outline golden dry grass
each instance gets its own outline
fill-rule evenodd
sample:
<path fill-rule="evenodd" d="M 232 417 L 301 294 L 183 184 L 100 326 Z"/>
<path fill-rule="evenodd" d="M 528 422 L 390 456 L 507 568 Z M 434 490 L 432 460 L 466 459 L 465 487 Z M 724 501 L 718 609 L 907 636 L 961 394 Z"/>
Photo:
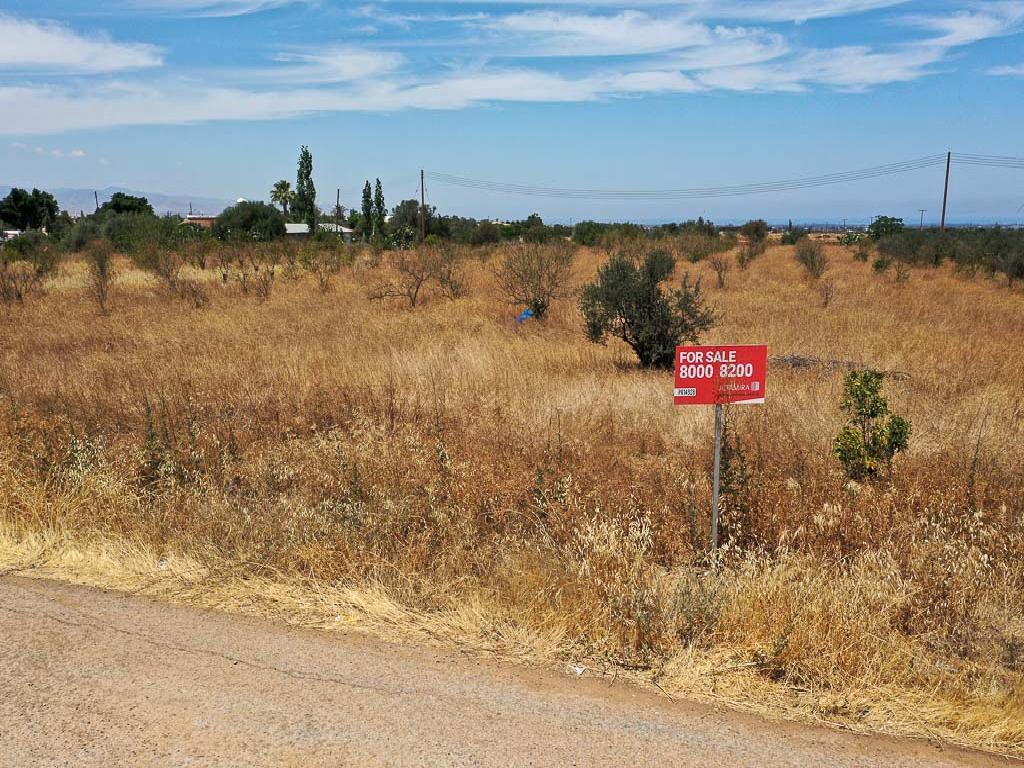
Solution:
<path fill-rule="evenodd" d="M 836 295 L 826 308 L 786 247 L 774 247 L 708 295 L 722 318 L 707 342 L 768 342 L 772 354 L 812 356 L 906 373 L 886 384 L 892 407 L 914 423 L 912 442 L 892 481 L 850 488 L 828 449 L 843 420 L 837 408 L 843 370 L 771 365 L 767 406 L 732 410 L 731 421 L 746 456 L 747 484 L 728 501 L 725 525 L 734 538 L 717 570 L 706 568 L 710 412 L 671 406 L 671 374 L 637 371 L 625 347 L 589 345 L 572 302 L 558 303 L 545 325 L 516 326 L 485 262 L 467 263 L 468 296 L 452 302 L 436 297 L 414 310 L 365 298 L 379 271 L 359 259 L 324 295 L 310 277 L 279 278 L 267 302 L 256 302 L 211 271 L 190 273 L 211 298 L 202 310 L 165 295 L 158 281 L 123 264 L 109 314 L 100 315 L 87 297 L 82 264 L 70 263 L 45 297 L 0 313 L 0 569 L 25 566 L 35 572 L 282 618 L 311 626 L 355 628 L 470 647 L 535 662 L 582 660 L 596 669 L 623 669 L 667 692 L 716 698 L 738 706 L 874 730 L 933 737 L 1024 756 L 1024 511 L 1024 368 L 1015 345 L 1024 335 L 1024 297 L 984 280 L 964 280 L 947 270 L 914 270 L 907 284 L 876 274 L 838 247 L 828 249 Z M 589 280 L 604 254 L 584 250 L 577 258 L 575 280 Z M 710 266 L 686 265 L 714 285 Z"/>

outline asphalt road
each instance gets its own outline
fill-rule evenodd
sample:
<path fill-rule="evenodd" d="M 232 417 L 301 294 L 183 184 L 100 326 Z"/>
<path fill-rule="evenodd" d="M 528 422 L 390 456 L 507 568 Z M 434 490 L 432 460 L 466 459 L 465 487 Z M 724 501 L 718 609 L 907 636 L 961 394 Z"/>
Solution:
<path fill-rule="evenodd" d="M 704 768 L 752 766 L 1009 766 L 997 758 L 919 743 L 770 721 L 693 704 L 673 702 L 621 684 L 553 672 L 536 672 L 455 653 L 388 644 L 356 635 L 322 633 L 41 580 L 0 577 L 0 764 L 9 768 L 53 766 L 304 766 L 700 766 Z"/>

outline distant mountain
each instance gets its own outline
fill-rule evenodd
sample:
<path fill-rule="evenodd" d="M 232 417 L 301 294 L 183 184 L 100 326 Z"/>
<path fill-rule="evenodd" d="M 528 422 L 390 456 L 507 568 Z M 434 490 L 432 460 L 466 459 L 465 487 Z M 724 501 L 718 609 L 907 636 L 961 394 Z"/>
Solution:
<path fill-rule="evenodd" d="M 110 199 L 115 192 L 122 192 L 126 194 L 146 197 L 156 213 L 162 215 L 170 213 L 184 215 L 188 213 L 191 207 L 193 213 L 216 215 L 235 202 L 216 198 L 182 195 L 171 195 L 155 192 L 138 191 L 121 187 L 108 187 L 95 191 L 98 196 L 100 204 Z M 49 190 L 56 198 L 61 208 L 76 216 L 80 212 L 90 213 L 95 210 L 94 190 L 90 189 L 58 188 Z M 0 186 L 0 197 L 7 196 L 10 186 Z"/>

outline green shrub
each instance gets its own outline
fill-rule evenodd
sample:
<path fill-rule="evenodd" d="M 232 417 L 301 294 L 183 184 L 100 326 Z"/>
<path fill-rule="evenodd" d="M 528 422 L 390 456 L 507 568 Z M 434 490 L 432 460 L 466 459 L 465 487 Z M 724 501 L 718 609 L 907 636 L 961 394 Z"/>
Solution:
<path fill-rule="evenodd" d="M 803 267 L 807 275 L 813 280 L 818 280 L 825 272 L 828 266 L 828 259 L 825 253 L 824 248 L 820 242 L 804 238 L 797 243 L 794 254 L 796 259 Z"/>
<path fill-rule="evenodd" d="M 693 284 L 685 274 L 679 289 L 667 292 L 660 286 L 674 273 L 675 259 L 665 251 L 651 251 L 640 262 L 623 254 L 615 255 L 599 269 L 597 280 L 583 287 L 581 294 L 581 308 L 586 321 L 587 335 L 592 342 L 604 343 L 609 335 L 621 338 L 633 349 L 642 367 L 668 369 L 673 365 L 676 346 L 683 342 L 698 342 L 701 333 L 713 326 L 715 319 L 713 312 L 705 307 L 699 279 Z"/>
<path fill-rule="evenodd" d="M 245 201 L 225 209 L 215 220 L 212 230 L 214 235 L 220 239 L 239 242 L 267 242 L 285 235 L 286 229 L 283 215 L 274 207 L 262 202 L 253 202 Z"/>
<path fill-rule="evenodd" d="M 871 224 L 868 229 L 868 234 L 872 239 L 877 240 L 891 235 L 898 234 L 904 231 L 904 223 L 902 218 L 886 216 L 878 216 Z"/>
<path fill-rule="evenodd" d="M 28 262 L 38 276 L 44 277 L 53 273 L 59 264 L 60 258 L 60 252 L 55 240 L 39 230 L 29 230 L 9 241 L 0 250 L 0 262 L 6 264 L 18 261 Z"/>
<path fill-rule="evenodd" d="M 767 243 L 764 239 L 759 241 L 749 242 L 740 249 L 736 256 L 737 264 L 741 270 L 745 270 L 753 261 L 767 250 Z"/>
<path fill-rule="evenodd" d="M 863 262 L 867 262 L 872 252 L 871 246 L 871 242 L 869 239 L 861 237 L 856 242 L 854 253 L 854 257 L 859 261 Z"/>
<path fill-rule="evenodd" d="M 740 227 L 740 234 L 747 239 L 748 243 L 760 242 L 767 239 L 769 232 L 768 224 L 761 218 L 756 220 L 750 220 Z"/>
<path fill-rule="evenodd" d="M 785 231 L 781 238 L 781 243 L 784 245 L 794 245 L 809 235 L 809 231 L 799 227 L 798 227 Z"/>
<path fill-rule="evenodd" d="M 911 423 L 902 417 L 890 413 L 887 400 L 882 394 L 884 374 L 871 370 L 851 371 L 846 377 L 840 406 L 849 418 L 848 424 L 837 435 L 833 444 L 833 453 L 840 461 L 849 477 L 854 480 L 877 476 L 883 467 L 891 474 L 893 455 L 908 448 L 911 431 Z"/>
<path fill-rule="evenodd" d="M 62 241 L 62 245 L 66 251 L 74 253 L 80 252 L 93 240 L 101 237 L 101 230 L 98 221 L 92 217 L 84 217 L 76 220 L 66 232 Z"/>
<path fill-rule="evenodd" d="M 54 240 L 38 230 L 30 230 L 3 245 L 0 249 L 0 302 L 7 304 L 16 302 L 20 304 L 32 295 L 42 293 L 45 279 L 58 268 L 60 252 Z"/>

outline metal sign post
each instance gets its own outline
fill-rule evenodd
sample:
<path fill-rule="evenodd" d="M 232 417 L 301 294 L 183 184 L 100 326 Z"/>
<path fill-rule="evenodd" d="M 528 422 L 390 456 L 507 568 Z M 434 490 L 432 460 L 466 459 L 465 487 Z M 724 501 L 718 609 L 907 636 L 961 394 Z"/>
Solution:
<path fill-rule="evenodd" d="M 721 451 L 723 431 L 723 404 L 761 404 L 765 402 L 767 363 L 767 345 L 721 345 L 717 346 L 681 346 L 676 348 L 674 402 L 678 405 L 715 405 L 714 455 L 712 484 L 711 545 L 712 552 L 717 551 L 719 535 Z"/>
<path fill-rule="evenodd" d="M 719 514 L 720 472 L 723 408 L 719 402 L 715 407 L 715 422 L 714 445 L 712 504 L 711 529 L 711 548 L 713 553 L 717 551 L 718 543 Z"/>

